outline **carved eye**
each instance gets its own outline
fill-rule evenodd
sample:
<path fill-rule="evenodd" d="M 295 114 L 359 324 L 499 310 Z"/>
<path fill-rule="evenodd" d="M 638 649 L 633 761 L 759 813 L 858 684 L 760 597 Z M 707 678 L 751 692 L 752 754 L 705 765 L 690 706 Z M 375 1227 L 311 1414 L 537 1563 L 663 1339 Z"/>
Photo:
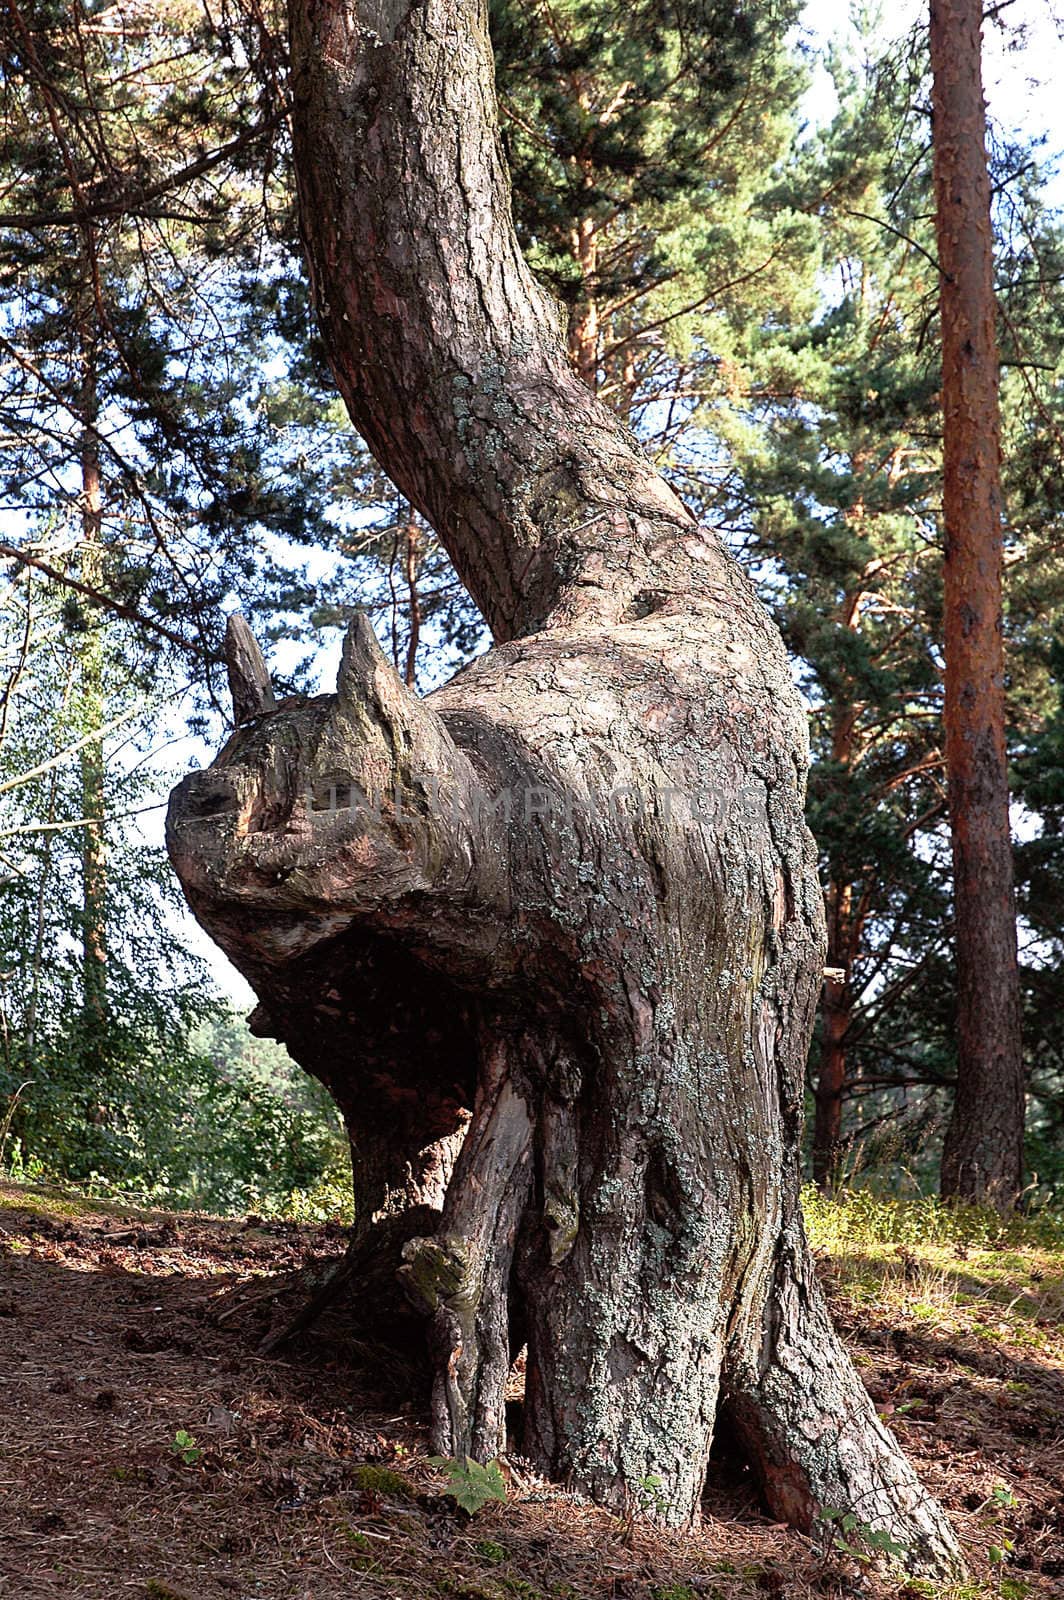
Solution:
<path fill-rule="evenodd" d="M 285 827 L 291 815 L 292 809 L 291 800 L 286 797 L 270 797 L 260 796 L 252 807 L 248 817 L 247 828 L 248 833 L 279 831 Z"/>
<path fill-rule="evenodd" d="M 196 785 L 191 798 L 190 808 L 197 817 L 204 819 L 237 811 L 238 799 L 234 788 L 228 780 L 219 776 L 204 775 Z"/>
<path fill-rule="evenodd" d="M 307 800 L 312 811 L 328 813 L 351 809 L 357 789 L 349 777 L 331 776 L 317 779 L 312 786 L 308 786 Z"/>

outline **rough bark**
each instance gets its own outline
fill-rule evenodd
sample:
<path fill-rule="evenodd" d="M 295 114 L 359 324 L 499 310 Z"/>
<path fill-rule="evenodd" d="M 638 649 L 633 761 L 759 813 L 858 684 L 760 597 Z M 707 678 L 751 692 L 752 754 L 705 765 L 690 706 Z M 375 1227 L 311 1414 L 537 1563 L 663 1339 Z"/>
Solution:
<path fill-rule="evenodd" d="M 498 1449 L 511 1332 L 528 1338 L 525 1448 L 543 1468 L 615 1507 L 656 1474 L 671 1524 L 696 1516 L 718 1403 L 731 1404 L 774 1509 L 809 1528 L 823 1507 L 856 1504 L 910 1545 L 914 1568 L 956 1569 L 954 1537 L 876 1416 L 821 1306 L 803 1234 L 797 1191 L 804 1061 L 823 962 L 823 906 L 803 810 L 807 732 L 779 637 L 717 537 L 696 524 L 569 365 L 557 314 L 527 271 L 513 233 L 496 127 L 486 17 L 470 0 L 296 0 L 291 9 L 295 139 L 303 226 L 322 329 L 350 412 L 405 496 L 429 518 L 492 627 L 496 647 L 422 702 L 408 692 L 359 619 L 350 634 L 336 697 L 289 703 L 233 737 L 210 770 L 185 780 L 170 805 L 170 852 L 197 916 L 256 985 L 278 1037 L 333 1090 L 353 1127 L 363 1206 L 401 1197 L 403 1165 L 462 1134 L 461 1106 L 473 1108 L 436 1234 L 407 1246 L 403 1276 L 430 1318 L 434 1446 L 446 1455 Z M 405 1144 L 388 1128 L 386 1171 L 374 1153 L 384 1108 L 412 1087 Z"/>
<path fill-rule="evenodd" d="M 943 1153 L 942 1194 L 1011 1207 L 1022 1187 L 1025 1096 L 1006 748 L 1002 614 L 1003 520 L 1000 481 L 1000 437 L 990 201 L 981 70 L 981 5 L 978 0 L 933 0 L 931 10 L 934 170 L 940 281 L 944 447 L 944 522 L 945 740 L 954 872 L 958 1063 L 956 1097 Z"/>
<path fill-rule="evenodd" d="M 242 617 L 234 613 L 228 620 L 226 631 L 226 651 L 228 678 L 235 723 L 239 727 L 277 709 L 276 700 L 267 668 L 249 627 Z"/>

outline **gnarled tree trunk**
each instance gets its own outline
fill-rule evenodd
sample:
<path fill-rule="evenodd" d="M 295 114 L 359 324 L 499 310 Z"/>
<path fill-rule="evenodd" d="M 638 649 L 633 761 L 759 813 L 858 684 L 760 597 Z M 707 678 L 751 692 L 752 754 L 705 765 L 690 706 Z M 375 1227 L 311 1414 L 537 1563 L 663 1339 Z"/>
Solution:
<path fill-rule="evenodd" d="M 877 1418 L 829 1322 L 811 1270 L 798 1203 L 803 1066 L 823 963 L 823 906 L 803 810 L 807 733 L 779 638 L 720 539 L 699 527 L 569 365 L 555 310 L 528 273 L 514 237 L 497 134 L 486 18 L 475 0 L 295 0 L 291 8 L 296 149 L 303 225 L 322 327 L 350 413 L 401 490 L 435 527 L 495 634 L 495 647 L 422 702 L 406 690 L 360 619 L 350 630 L 336 696 L 266 710 L 174 793 L 170 851 L 196 914 L 256 985 L 275 1031 L 333 1090 L 354 1129 L 363 1209 L 415 1198 L 426 1151 L 442 1173 L 461 1138 L 437 1229 L 408 1241 L 401 1275 L 430 1320 L 434 1446 L 447 1456 L 500 1450 L 510 1331 L 529 1341 L 524 1447 L 543 1469 L 614 1507 L 656 1475 L 671 1524 L 696 1516 L 718 1405 L 727 1402 L 777 1513 L 809 1528 L 824 1507 L 850 1507 L 907 1542 L 916 1568 L 951 1569 L 959 1562 L 951 1531 Z"/>

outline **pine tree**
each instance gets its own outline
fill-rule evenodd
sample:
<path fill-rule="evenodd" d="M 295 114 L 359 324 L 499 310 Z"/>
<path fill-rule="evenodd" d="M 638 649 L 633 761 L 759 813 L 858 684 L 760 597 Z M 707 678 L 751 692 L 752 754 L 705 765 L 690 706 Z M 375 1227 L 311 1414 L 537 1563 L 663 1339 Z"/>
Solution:
<path fill-rule="evenodd" d="M 791 177 L 793 201 L 817 216 L 824 287 L 820 303 L 806 320 L 752 338 L 740 376 L 747 407 L 737 409 L 729 440 L 740 467 L 732 518 L 746 530 L 745 549 L 802 671 L 814 739 L 808 815 L 821 851 L 828 924 L 828 971 L 811 1065 L 814 1083 L 813 1170 L 819 1183 L 833 1183 L 842 1151 L 844 1100 L 877 1092 L 884 1083 L 941 1077 L 949 1065 L 908 1057 L 911 1041 L 899 1019 L 941 946 L 936 931 L 947 905 L 939 834 L 944 808 L 935 625 L 938 601 L 933 495 L 938 454 L 935 367 L 922 336 L 934 281 L 924 214 L 929 178 L 921 129 L 910 119 L 910 85 L 902 57 L 886 60 L 870 38 L 864 60 L 837 51 L 831 63 L 840 105 L 832 124 L 805 144 Z"/>
<path fill-rule="evenodd" d="M 871 35 L 858 62 L 836 53 L 833 67 L 841 107 L 831 127 L 807 143 L 792 180 L 820 221 L 826 285 L 824 302 L 804 331 L 797 324 L 754 347 L 744 375 L 751 422 L 734 436 L 744 486 L 734 515 L 748 527 L 747 549 L 804 673 L 814 738 L 809 817 L 821 847 L 829 927 L 829 971 L 811 1064 L 815 1095 L 814 1169 L 821 1182 L 835 1178 L 840 1148 L 903 1152 L 929 1181 L 956 1074 L 955 973 L 948 935 L 952 892 L 942 731 L 941 416 L 935 320 L 937 284 L 931 214 L 926 58 L 910 40 L 887 54 Z M 1031 750 L 1051 701 L 1046 648 L 1061 597 L 1060 562 L 1054 552 L 1061 511 L 1053 375 L 1060 348 L 1060 243 L 1044 202 L 1045 175 L 1033 150 L 998 144 L 994 150 L 999 293 L 1005 331 L 1005 497 L 1011 592 L 1008 613 L 1010 742 L 1017 751 Z M 1052 978 L 1035 945 L 1026 978 L 1029 1010 Z"/>
<path fill-rule="evenodd" d="M 932 0 L 930 40 L 934 107 L 933 131 L 942 354 L 945 558 L 944 573 L 945 731 L 954 873 L 958 1047 L 957 1089 L 943 1154 L 942 1187 L 944 1195 L 1011 1207 L 1022 1188 L 1025 1096 L 1006 744 L 1002 598 L 1003 522 L 1000 470 L 1000 423 L 990 200 L 981 73 L 982 6 L 972 0 Z"/>
<path fill-rule="evenodd" d="M 586 383 L 641 432 L 666 446 L 703 392 L 721 395 L 737 328 L 788 302 L 812 238 L 806 219 L 768 199 L 777 165 L 792 140 L 803 74 L 784 40 L 800 9 L 786 0 L 755 9 L 697 0 L 667 9 L 643 1 L 621 7 L 599 0 L 564 0 L 561 5 L 492 0 L 491 25 L 503 136 L 514 187 L 515 219 L 525 255 L 565 308 L 569 356 Z"/>
<path fill-rule="evenodd" d="M 490 21 L 503 140 L 513 180 L 514 218 L 526 258 L 560 304 L 570 357 L 587 385 L 623 417 L 687 496 L 706 506 L 707 481 L 698 469 L 715 435 L 714 409 L 731 407 L 735 358 L 749 328 L 809 300 L 814 226 L 780 196 L 776 170 L 793 140 L 804 73 L 784 39 L 800 8 L 786 0 L 756 10 L 697 0 L 666 11 L 649 3 L 620 9 L 602 0 L 563 0 L 562 5 L 491 0 Z M 397 662 L 411 639 L 394 576 L 409 549 L 405 529 L 414 528 L 426 592 L 415 586 L 412 600 L 446 646 L 459 654 L 486 637 L 431 529 L 402 505 L 395 516 L 382 496 L 370 529 L 358 534 L 359 547 L 374 556 L 388 579 L 368 590 L 390 621 Z"/>
<path fill-rule="evenodd" d="M 0 550 L 10 561 L 35 561 L 87 601 L 135 624 L 140 651 L 179 661 L 218 659 L 220 605 L 237 585 L 247 601 L 301 607 L 298 570 L 273 535 L 300 546 L 324 535 L 324 475 L 275 393 L 270 367 L 290 360 L 277 327 L 262 323 L 248 277 L 282 275 L 291 255 L 283 237 L 292 199 L 284 187 L 262 182 L 282 113 L 266 57 L 273 45 L 246 17 L 242 32 L 170 2 L 154 9 L 150 30 L 124 13 L 36 2 L 8 7 L 1 23 L 5 198 L 0 208 L 0 300 L 2 304 L 0 406 L 5 419 L 0 504 L 26 537 L 6 536 Z M 86 562 L 68 560 L 67 522 L 84 512 L 94 521 L 99 554 Z"/>

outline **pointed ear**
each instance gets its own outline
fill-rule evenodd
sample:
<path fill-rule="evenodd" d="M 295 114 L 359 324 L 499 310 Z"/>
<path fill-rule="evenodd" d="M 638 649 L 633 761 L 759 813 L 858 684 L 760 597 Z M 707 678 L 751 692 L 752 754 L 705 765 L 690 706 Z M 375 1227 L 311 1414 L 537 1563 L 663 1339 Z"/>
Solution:
<path fill-rule="evenodd" d="M 357 610 L 350 621 L 344 642 L 337 682 L 337 694 L 342 701 L 363 703 L 369 698 L 374 698 L 374 678 L 383 669 L 386 674 L 397 676 L 383 652 L 373 628 L 364 611 Z"/>
<path fill-rule="evenodd" d="M 276 710 L 276 700 L 264 658 L 248 625 L 239 614 L 232 614 L 227 621 L 224 649 L 235 722 L 238 727 Z"/>

